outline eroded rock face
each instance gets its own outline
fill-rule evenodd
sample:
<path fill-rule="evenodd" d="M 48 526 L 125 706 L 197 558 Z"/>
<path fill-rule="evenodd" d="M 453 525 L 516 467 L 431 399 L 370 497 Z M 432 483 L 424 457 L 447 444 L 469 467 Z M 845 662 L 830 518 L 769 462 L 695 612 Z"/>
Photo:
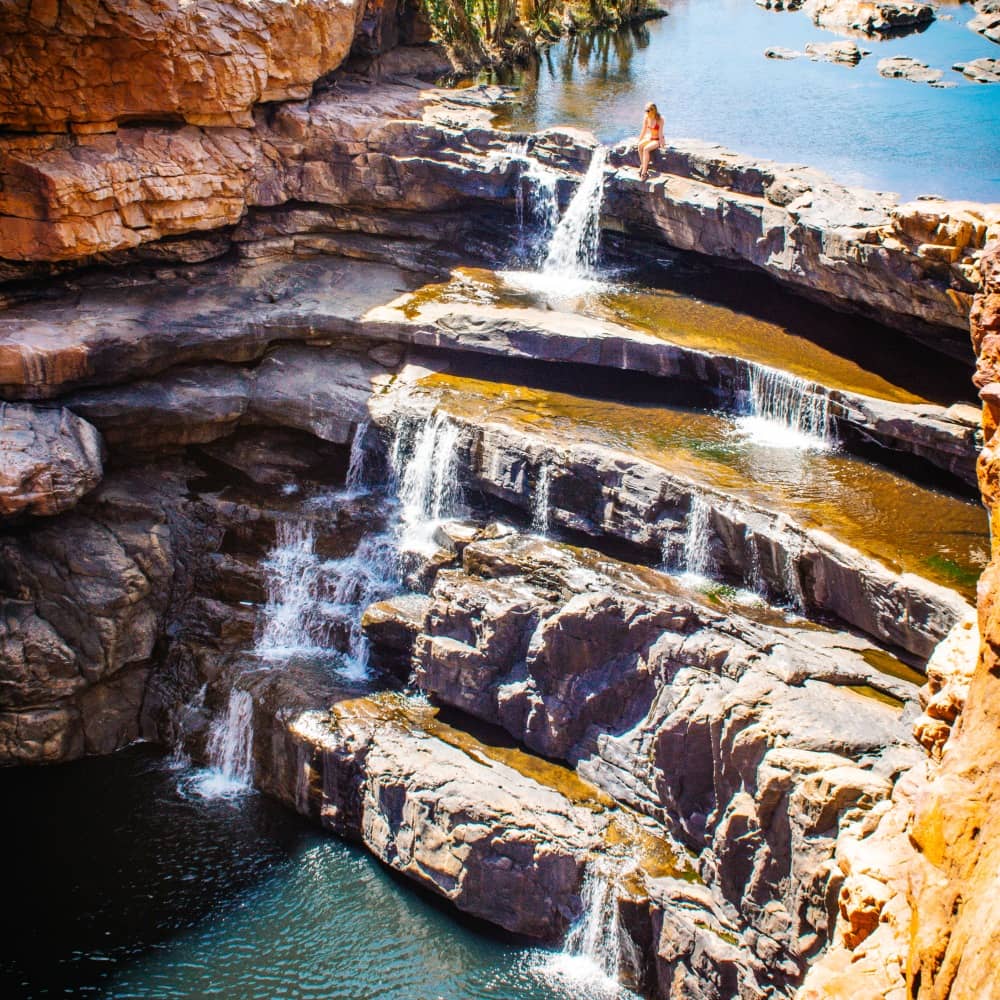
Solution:
<path fill-rule="evenodd" d="M 475 206 L 511 209 L 521 170 L 505 150 L 510 135 L 490 129 L 487 104 L 501 95 L 497 90 L 422 93 L 397 84 L 358 87 L 346 82 L 337 91 L 257 115 L 254 129 L 127 128 L 78 143 L 63 137 L 0 140 L 0 161 L 7 181 L 0 195 L 0 257 L 12 261 L 79 261 L 93 254 L 159 244 L 164 238 L 211 230 L 247 220 L 247 229 L 231 238 L 255 242 L 264 253 L 290 252 L 311 243 L 344 251 L 352 242 L 339 235 L 330 242 L 331 217 L 350 209 L 358 233 L 371 224 L 357 219 L 378 212 L 437 213 Z M 752 160 L 704 142 L 671 146 L 653 163 L 659 173 L 640 183 L 634 151 L 622 149 L 610 156 L 603 225 L 681 248 L 757 266 L 802 293 L 928 337 L 942 349 L 965 352 L 947 332 L 966 328 L 968 305 L 979 284 L 975 262 L 996 216 L 989 207 L 941 202 L 922 204 L 921 213 L 937 211 L 942 233 L 917 243 L 906 236 L 905 214 L 891 196 L 841 187 L 817 171 Z M 579 180 L 595 141 L 579 132 L 552 130 L 537 136 L 532 154 L 558 171 L 561 188 Z M 276 226 L 247 213 L 289 204 L 327 207 L 289 212 Z M 975 219 L 969 230 L 954 220 Z M 229 236 L 213 252 L 223 253 Z"/>
<path fill-rule="evenodd" d="M 412 642 L 416 684 L 439 700 L 497 724 L 543 755 L 564 759 L 618 800 L 679 829 L 700 855 L 701 872 L 746 919 L 756 974 L 776 982 L 797 978 L 806 959 L 822 947 L 828 933 L 827 896 L 836 886 L 831 861 L 838 830 L 889 793 L 896 768 L 919 757 L 895 708 L 847 689 L 871 685 L 912 701 L 916 688 L 876 670 L 863 658 L 863 642 L 853 650 L 839 638 L 746 619 L 732 606 L 712 610 L 662 574 L 627 566 L 591 552 L 496 531 L 499 537 L 464 545 L 461 569 L 439 569 L 415 639 L 405 609 L 396 630 L 387 627 L 393 609 L 384 605 L 368 622 L 373 642 Z"/>
<path fill-rule="evenodd" d="M 69 410 L 62 408 L 40 409 L 27 404 L 0 403 L 0 518 L 23 513 L 53 515 L 68 509 L 100 482 L 103 470 L 101 437 L 95 427 Z"/>
<path fill-rule="evenodd" d="M 173 0 L 107 0 L 63 5 L 54 0 L 10 0 L 0 11 L 0 126 L 17 129 L 58 132 L 70 125 L 81 132 L 101 131 L 127 119 L 174 119 L 202 125 L 252 125 L 251 108 L 258 102 L 307 98 L 315 79 L 340 65 L 349 52 L 364 5 L 360 0 L 262 0 L 211 0 L 194 4 Z"/>
<path fill-rule="evenodd" d="M 139 714 L 150 663 L 168 601 L 175 555 L 165 515 L 155 504 L 117 491 L 114 483 L 105 484 L 81 506 L 52 523 L 0 539 L 0 662 L 0 763 L 37 763 L 68 759 L 87 753 L 107 753 L 123 745 L 139 734 Z"/>
<path fill-rule="evenodd" d="M 839 866 L 845 875 L 835 946 L 809 971 L 800 1000 L 846 997 L 897 997 L 967 1000 L 1000 993 L 1000 973 L 990 959 L 998 921 L 996 886 L 1000 873 L 997 744 L 998 671 L 996 650 L 1000 628 L 996 596 L 1000 591 L 994 544 L 993 559 L 979 584 L 978 629 L 981 644 L 975 657 L 966 623 L 960 623 L 929 670 L 930 682 L 921 695 L 927 711 L 917 722 L 916 731 L 933 759 L 921 763 L 896 784 L 892 798 L 845 835 L 837 851 Z M 980 485 L 996 534 L 999 396 L 995 392 L 1000 353 L 1000 246 L 983 256 L 985 290 L 972 309 L 971 333 L 978 358 L 976 381 L 981 387 L 985 441 L 979 464 Z"/>

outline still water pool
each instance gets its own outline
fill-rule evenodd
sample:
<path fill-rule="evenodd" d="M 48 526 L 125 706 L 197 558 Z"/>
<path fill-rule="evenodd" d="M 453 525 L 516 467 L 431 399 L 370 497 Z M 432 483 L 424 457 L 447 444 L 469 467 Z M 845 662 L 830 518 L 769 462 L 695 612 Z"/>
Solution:
<path fill-rule="evenodd" d="M 595 994 L 574 979 L 573 960 L 506 941 L 467 926 L 432 901 L 402 885 L 364 853 L 314 829 L 298 817 L 255 793 L 235 800 L 188 798 L 177 792 L 184 776 L 148 746 L 137 746 L 113 756 L 51 767 L 0 770 L 0 790 L 16 820 L 3 823 L 5 904 L 0 917 L 0 996 L 11 998 L 62 996 L 114 998 L 225 998 L 229 1000 L 367 1000 L 372 997 L 399 1000 L 562 1000 Z"/>
<path fill-rule="evenodd" d="M 664 115 L 668 140 L 686 137 L 719 142 L 741 153 L 819 167 L 841 182 L 897 192 L 907 199 L 923 194 L 1000 202 L 1000 85 L 975 84 L 951 69 L 955 62 L 1000 55 L 1000 47 L 965 27 L 973 12 L 968 4 L 942 5 L 937 19 L 925 31 L 891 39 L 855 38 L 861 48 L 871 51 L 856 67 L 801 59 L 786 61 L 765 58 L 764 51 L 777 46 L 803 51 L 806 44 L 846 37 L 816 27 L 805 13 L 765 11 L 750 0 L 663 0 L 667 18 L 615 32 L 606 31 L 566 38 L 547 50 L 537 65 L 502 80 L 520 85 L 520 103 L 499 120 L 519 130 L 572 124 L 592 130 L 607 143 L 638 134 L 645 102 L 655 101 Z M 945 79 L 956 86 L 944 89 L 878 76 L 877 61 L 895 55 L 909 56 L 946 71 Z"/>

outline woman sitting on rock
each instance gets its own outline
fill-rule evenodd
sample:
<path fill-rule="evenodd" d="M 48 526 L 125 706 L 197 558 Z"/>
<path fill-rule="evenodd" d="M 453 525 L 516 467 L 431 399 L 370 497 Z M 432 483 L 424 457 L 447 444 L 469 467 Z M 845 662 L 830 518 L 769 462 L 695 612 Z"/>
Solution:
<path fill-rule="evenodd" d="M 651 102 L 646 105 L 642 131 L 638 140 L 638 150 L 640 158 L 640 180 L 645 180 L 648 175 L 651 155 L 653 150 L 664 146 L 664 137 L 663 118 L 658 111 L 656 104 Z"/>

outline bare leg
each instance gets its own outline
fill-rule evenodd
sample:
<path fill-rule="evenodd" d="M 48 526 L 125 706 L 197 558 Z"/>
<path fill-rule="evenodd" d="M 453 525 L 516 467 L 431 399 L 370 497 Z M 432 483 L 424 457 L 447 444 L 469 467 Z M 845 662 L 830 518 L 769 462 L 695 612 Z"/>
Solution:
<path fill-rule="evenodd" d="M 641 180 L 645 180 L 648 175 L 651 153 L 653 149 L 657 146 L 656 140 L 646 140 L 639 146 L 640 158 L 640 171 L 639 175 Z"/>

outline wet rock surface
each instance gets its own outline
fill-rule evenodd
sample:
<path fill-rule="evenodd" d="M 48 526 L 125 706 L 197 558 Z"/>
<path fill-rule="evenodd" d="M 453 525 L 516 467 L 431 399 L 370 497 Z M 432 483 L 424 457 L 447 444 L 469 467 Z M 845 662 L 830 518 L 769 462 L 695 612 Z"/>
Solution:
<path fill-rule="evenodd" d="M 327 247 L 343 252 L 379 226 L 357 217 L 382 213 L 441 213 L 465 206 L 510 210 L 520 175 L 514 158 L 500 156 L 511 136 L 491 129 L 488 104 L 502 95 L 499 90 L 431 91 L 387 82 L 375 88 L 346 80 L 336 91 L 301 103 L 285 103 L 250 129 L 128 128 L 75 147 L 66 139 L 8 138 L 0 151 L 8 180 L 0 197 L 0 258 L 26 263 L 6 269 L 12 277 L 43 261 L 80 261 L 94 254 L 143 247 L 144 253 L 173 251 L 161 241 L 240 224 L 240 229 L 209 246 L 178 245 L 176 253 L 220 254 L 234 238 L 248 252 L 285 253 Z M 967 350 L 954 331 L 964 330 L 969 303 L 979 284 L 974 262 L 995 219 L 987 207 L 940 202 L 901 207 L 890 196 L 841 187 L 817 171 L 752 160 L 704 142 L 675 145 L 653 159 L 657 175 L 639 183 L 634 151 L 621 149 L 610 158 L 603 226 L 760 268 L 801 293 L 925 336 L 947 351 Z M 574 182 L 588 163 L 593 140 L 580 133 L 551 130 L 536 137 L 532 154 Z M 926 219 L 933 212 L 938 219 L 929 238 L 911 240 L 912 218 Z M 272 211 L 289 206 L 273 218 L 258 210 Z"/>
<path fill-rule="evenodd" d="M 752 564 L 759 575 L 757 584 L 780 599 L 796 601 L 809 613 L 828 613 L 879 639 L 925 658 L 969 608 L 957 593 L 911 574 L 897 574 L 822 531 L 800 527 L 787 514 L 778 514 L 731 496 L 716 496 L 691 480 L 632 454 L 588 442 L 559 439 L 558 450 L 553 451 L 554 438 L 501 420 L 473 421 L 451 413 L 449 417 L 461 430 L 459 447 L 465 484 L 523 510 L 531 511 L 533 486 L 543 465 L 549 470 L 549 523 L 597 538 L 612 538 L 628 542 L 659 559 L 682 546 L 690 512 L 698 497 L 713 496 L 710 522 L 704 529 L 711 541 L 714 569 L 724 577 L 745 580 Z M 434 395 L 410 394 L 405 380 L 398 391 L 373 399 L 372 414 L 379 426 L 391 428 L 403 414 L 425 419 L 436 402 Z"/>
<path fill-rule="evenodd" d="M 68 509 L 99 483 L 103 473 L 103 447 L 100 435 L 92 425 L 69 410 L 61 408 L 41 409 L 26 405 L 0 403 L 0 517 L 10 517 L 24 512 L 37 515 L 53 515 Z"/>

